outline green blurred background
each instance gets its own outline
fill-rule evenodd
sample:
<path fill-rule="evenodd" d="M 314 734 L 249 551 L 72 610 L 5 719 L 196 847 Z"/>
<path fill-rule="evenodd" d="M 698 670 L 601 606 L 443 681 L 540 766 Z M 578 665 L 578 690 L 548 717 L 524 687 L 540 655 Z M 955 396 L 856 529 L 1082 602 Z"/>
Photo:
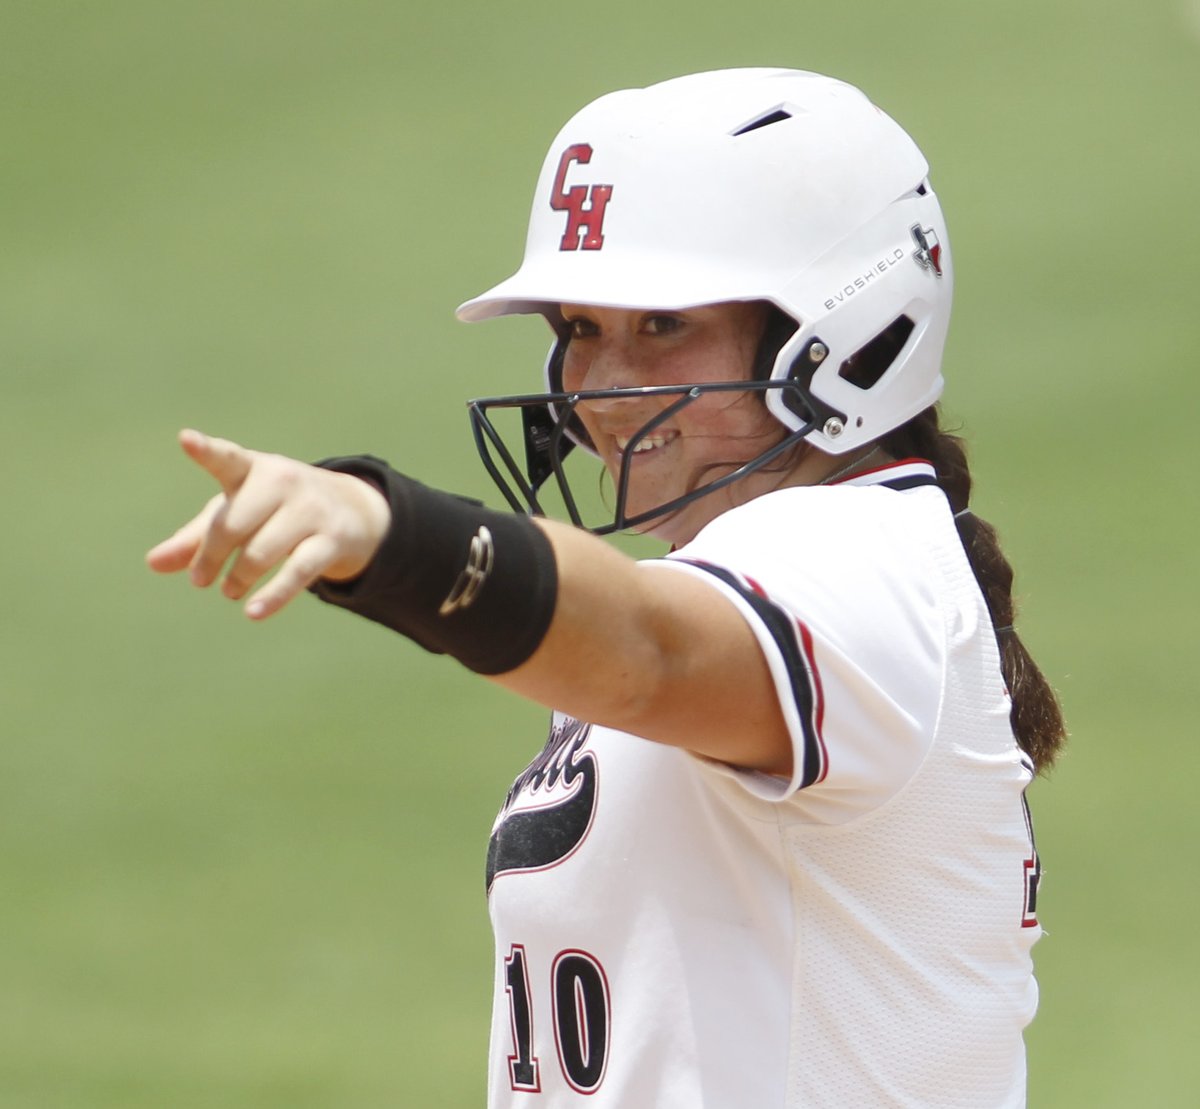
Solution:
<path fill-rule="evenodd" d="M 1197 599 L 1184 454 L 1197 411 L 1200 106 L 1200 4 L 1198 0 L 794 3 L 414 4 L 339 0 L 212 0 L 202 5 L 4 0 L 0 16 L 0 414 L 5 540 L 0 550 L 0 1107 L 470 1107 L 482 1105 L 491 968 L 482 861 L 491 819 L 512 777 L 544 739 L 544 714 L 375 628 L 307 601 L 260 627 L 223 600 L 145 571 L 141 555 L 210 494 L 173 439 L 187 425 L 305 458 L 368 448 L 425 478 L 497 502 L 473 453 L 463 399 L 534 387 L 546 337 L 536 321 L 458 326 L 451 309 L 516 266 L 532 184 L 549 138 L 576 108 L 607 89 L 725 65 L 780 64 L 834 73 L 862 86 L 922 142 L 951 225 L 959 283 L 945 403 L 973 441 L 978 508 L 999 525 L 1019 574 L 1023 632 L 1063 696 L 1074 740 L 1058 771 L 1034 788 L 1048 935 L 1036 950 L 1044 1004 L 1029 1035 L 1032 1107 L 1199 1105 L 1195 692 Z"/>

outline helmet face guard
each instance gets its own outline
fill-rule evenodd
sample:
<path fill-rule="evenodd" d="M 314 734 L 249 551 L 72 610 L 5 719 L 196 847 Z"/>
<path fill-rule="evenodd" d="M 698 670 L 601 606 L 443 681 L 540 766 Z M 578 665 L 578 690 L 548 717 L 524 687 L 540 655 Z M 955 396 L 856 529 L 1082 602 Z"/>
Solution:
<path fill-rule="evenodd" d="M 795 382 L 732 382 L 517 395 L 475 399 L 468 403 L 475 443 L 486 469 L 514 511 L 545 516 L 542 491 L 552 476 L 570 522 L 599 536 L 642 527 L 654 520 L 662 519 L 703 497 L 763 468 L 802 441 L 811 424 L 786 433 L 775 444 L 717 478 L 667 502 L 630 516 L 627 511 L 631 459 L 638 445 L 661 424 L 703 396 L 715 393 L 803 393 Z M 563 462 L 577 444 L 592 449 L 571 430 L 578 425 L 577 407 L 590 401 L 650 396 L 677 398 L 643 424 L 630 439 L 615 478 L 615 498 L 610 521 L 595 524 L 585 520 Z M 519 409 L 522 419 L 525 454 L 525 467 L 517 461 L 490 414 L 495 409 Z M 792 403 L 803 404 L 802 396 Z"/>
<path fill-rule="evenodd" d="M 741 388 L 758 388 L 788 440 L 802 440 L 830 454 L 842 454 L 872 442 L 934 403 L 942 392 L 941 359 L 949 321 L 953 279 L 945 220 L 928 180 L 928 164 L 910 137 L 854 87 L 820 75 L 791 70 L 746 69 L 697 74 L 601 97 L 570 119 L 550 148 L 536 189 L 523 264 L 514 275 L 457 310 L 469 322 L 512 313 L 539 313 L 555 324 L 561 303 L 666 311 L 732 301 L 766 300 L 790 320 L 792 334 L 777 339 L 768 359 Z M 560 481 L 565 442 L 591 449 L 555 367 L 566 341 L 560 336 L 546 364 L 547 393 L 540 397 L 493 398 L 471 404 L 477 444 L 497 444 L 483 428 L 487 410 L 508 402 L 543 406 L 543 418 L 529 420 L 555 451 L 531 454 L 524 508 L 536 512 L 537 490 L 552 473 Z M 621 518 L 628 473 L 617 475 L 617 518 L 605 531 L 640 525 Z"/>

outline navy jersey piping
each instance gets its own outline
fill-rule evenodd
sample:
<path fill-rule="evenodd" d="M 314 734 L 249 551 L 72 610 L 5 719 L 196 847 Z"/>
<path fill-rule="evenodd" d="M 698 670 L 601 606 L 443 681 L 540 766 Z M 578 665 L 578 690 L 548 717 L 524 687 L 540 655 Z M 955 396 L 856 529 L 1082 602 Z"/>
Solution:
<path fill-rule="evenodd" d="M 898 491 L 904 491 L 923 486 L 931 486 L 938 487 L 939 483 L 936 478 L 928 475 L 912 475 L 909 476 L 880 481 L 876 485 Z"/>

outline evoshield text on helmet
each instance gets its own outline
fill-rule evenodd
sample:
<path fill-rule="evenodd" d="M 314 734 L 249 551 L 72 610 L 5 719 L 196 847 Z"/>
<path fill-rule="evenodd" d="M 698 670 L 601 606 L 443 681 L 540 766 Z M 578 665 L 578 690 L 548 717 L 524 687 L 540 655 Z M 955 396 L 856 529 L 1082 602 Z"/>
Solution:
<path fill-rule="evenodd" d="M 763 368 L 765 404 L 789 433 L 829 453 L 842 454 L 877 439 L 938 400 L 943 384 L 939 368 L 949 320 L 953 278 L 944 218 L 928 180 L 928 164 L 911 138 L 856 88 L 828 77 L 794 70 L 744 69 L 697 74 L 603 96 L 572 117 L 550 147 L 536 189 L 523 264 L 513 276 L 458 309 L 468 322 L 511 313 L 541 313 L 554 324 L 560 303 L 665 311 L 730 301 L 768 301 L 796 324 Z M 548 387 L 558 393 L 555 370 L 561 337 L 547 362 Z"/>

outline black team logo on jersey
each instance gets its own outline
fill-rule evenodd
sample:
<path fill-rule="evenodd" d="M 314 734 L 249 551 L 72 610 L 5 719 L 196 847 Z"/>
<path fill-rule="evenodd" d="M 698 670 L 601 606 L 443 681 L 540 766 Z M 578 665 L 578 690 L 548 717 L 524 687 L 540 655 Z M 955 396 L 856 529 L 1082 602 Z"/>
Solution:
<path fill-rule="evenodd" d="M 589 144 L 580 143 L 571 146 L 564 151 L 559 162 L 549 201 L 552 209 L 569 213 L 567 224 L 559 247 L 561 251 L 598 250 L 603 247 L 604 240 L 602 231 L 606 208 L 613 190 L 612 184 L 575 185 L 569 189 L 565 188 L 565 176 L 572 163 L 588 164 L 594 151 Z M 580 240 L 584 230 L 587 234 Z"/>
<path fill-rule="evenodd" d="M 514 782 L 491 834 L 487 864 L 487 890 L 491 889 L 494 880 L 505 873 L 539 871 L 558 865 L 578 849 L 590 830 L 595 808 L 598 776 L 595 754 L 584 749 L 592 726 L 567 717 L 555 723 L 544 750 Z"/>

